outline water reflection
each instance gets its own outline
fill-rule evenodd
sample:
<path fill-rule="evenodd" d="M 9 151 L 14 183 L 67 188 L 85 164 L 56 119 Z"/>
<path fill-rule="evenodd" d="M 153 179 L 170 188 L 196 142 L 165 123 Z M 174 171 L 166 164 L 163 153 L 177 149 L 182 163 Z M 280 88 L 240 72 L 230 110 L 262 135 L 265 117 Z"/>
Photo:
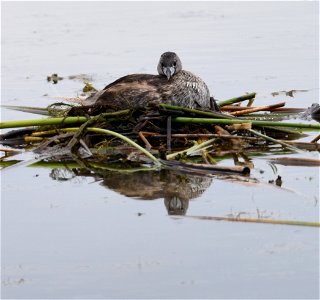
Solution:
<path fill-rule="evenodd" d="M 79 176 L 92 177 L 101 182 L 101 185 L 124 196 L 142 200 L 151 200 L 163 198 L 166 209 L 169 215 L 185 215 L 189 205 L 189 201 L 201 196 L 212 183 L 212 178 L 205 176 L 197 175 L 169 170 L 148 170 L 136 171 L 132 170 L 120 171 L 116 171 L 93 168 L 89 169 L 76 168 L 74 169 L 52 169 L 50 176 L 52 179 L 60 181 L 67 181 Z"/>
<path fill-rule="evenodd" d="M 162 170 L 160 171 L 138 172 L 130 174 L 126 174 L 110 172 L 104 176 L 102 184 L 112 190 L 129 197 L 134 197 L 145 200 L 160 198 L 164 198 L 164 202 L 169 215 L 185 215 L 189 205 L 189 200 L 199 197 L 210 185 L 213 179 L 207 177 L 182 173 L 176 171 Z"/>

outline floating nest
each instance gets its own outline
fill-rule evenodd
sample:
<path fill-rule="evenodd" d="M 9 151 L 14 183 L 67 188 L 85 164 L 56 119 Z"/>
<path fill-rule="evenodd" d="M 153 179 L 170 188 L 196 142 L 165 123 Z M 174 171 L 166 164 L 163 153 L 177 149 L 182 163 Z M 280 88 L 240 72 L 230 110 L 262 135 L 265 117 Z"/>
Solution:
<path fill-rule="evenodd" d="M 316 113 L 313 106 L 310 111 L 299 108 L 284 108 L 285 103 L 279 103 L 267 106 L 252 107 L 255 93 L 251 93 L 240 97 L 218 102 L 219 111 L 192 109 L 164 104 L 156 105 L 151 103 L 147 108 L 129 108 L 121 110 L 116 110 L 112 107 L 98 107 L 94 105 L 78 105 L 62 103 L 56 103 L 46 108 L 10 107 L 21 111 L 36 113 L 51 116 L 47 119 L 1 122 L 1 128 L 24 127 L 23 129 L 15 129 L 0 136 L 0 141 L 2 145 L 11 147 L 3 149 L 7 155 L 14 153 L 13 149 L 29 149 L 48 159 L 72 159 L 80 161 L 85 164 L 89 162 L 132 162 L 142 164 L 155 164 L 162 167 L 207 173 L 217 172 L 249 174 L 252 167 L 249 156 L 267 153 L 283 153 L 298 152 L 302 150 L 319 151 L 318 136 L 309 142 L 298 142 L 297 139 L 307 136 L 304 131 L 309 130 L 318 131 L 320 126 L 312 122 L 296 123 L 283 121 L 289 119 L 303 117 L 313 118 L 319 114 L 319 108 Z M 218 162 L 227 157 L 233 159 L 235 166 L 223 166 Z M 238 105 L 247 100 L 249 106 Z"/>

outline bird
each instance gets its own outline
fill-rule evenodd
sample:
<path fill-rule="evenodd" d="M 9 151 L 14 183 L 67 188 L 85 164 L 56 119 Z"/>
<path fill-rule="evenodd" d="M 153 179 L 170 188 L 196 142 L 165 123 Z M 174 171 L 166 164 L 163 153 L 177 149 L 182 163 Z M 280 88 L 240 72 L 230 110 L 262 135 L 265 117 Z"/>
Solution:
<path fill-rule="evenodd" d="M 201 78 L 188 71 L 183 70 L 181 61 L 178 55 L 174 52 L 165 52 L 160 57 L 157 67 L 158 75 L 148 74 L 133 74 L 122 77 L 109 84 L 103 89 L 92 96 L 88 98 L 88 102 L 93 103 L 93 107 L 97 107 L 101 109 L 105 107 L 116 109 L 139 108 L 145 108 L 149 103 L 158 104 L 162 103 L 190 108 L 201 108 L 211 110 L 217 110 L 217 108 L 206 84 Z"/>

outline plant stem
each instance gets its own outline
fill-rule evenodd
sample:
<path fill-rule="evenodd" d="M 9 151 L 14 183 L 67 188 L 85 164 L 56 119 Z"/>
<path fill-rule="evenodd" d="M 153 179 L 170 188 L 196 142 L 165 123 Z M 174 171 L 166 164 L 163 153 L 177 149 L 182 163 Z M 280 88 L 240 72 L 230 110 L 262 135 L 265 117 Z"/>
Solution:
<path fill-rule="evenodd" d="M 61 125 L 70 124 L 83 123 L 89 120 L 88 119 L 87 117 L 81 117 L 77 116 L 79 117 L 70 117 L 48 118 L 42 119 L 26 120 L 22 120 L 10 121 L 0 122 L 0 129 L 8 128 L 27 127 L 34 126 L 55 125 Z M 113 117 L 121 115 L 127 114 L 131 111 L 128 109 L 124 110 L 122 110 L 114 112 L 106 113 L 101 114 L 101 117 Z"/>
<path fill-rule="evenodd" d="M 87 129 L 86 127 L 86 131 L 100 133 L 113 135 L 114 136 L 121 139 L 134 147 L 139 150 L 152 160 L 157 166 L 161 166 L 161 162 L 158 159 L 145 149 L 127 137 L 123 135 L 116 132 L 110 130 L 92 127 L 88 127 Z M 78 128 L 65 128 L 64 131 L 77 131 L 80 129 Z"/>
<path fill-rule="evenodd" d="M 289 149 L 299 153 L 304 153 L 303 151 L 291 145 L 289 145 L 282 141 L 280 141 L 265 135 L 252 129 L 248 129 L 248 131 L 249 131 L 255 135 L 264 138 L 266 140 L 270 141 L 274 143 L 279 144 Z"/>
<path fill-rule="evenodd" d="M 281 220 L 261 219 L 257 219 L 251 218 L 253 219 L 246 218 L 230 217 L 226 217 L 206 216 L 195 216 L 189 215 L 184 217 L 199 219 L 200 220 L 204 220 L 225 221 L 240 222 L 261 223 L 267 224 L 282 225 L 305 226 L 316 227 L 320 227 L 320 223 L 318 222 L 299 221 L 291 220 Z"/>
<path fill-rule="evenodd" d="M 26 120 L 6 121 L 0 123 L 0 129 L 8 128 L 27 127 L 34 126 L 55 125 L 73 124 L 78 123 L 83 123 L 89 120 L 85 117 L 68 117 L 66 118 L 50 118 L 42 119 Z"/>
<path fill-rule="evenodd" d="M 19 106 L 1 105 L 1 107 L 2 107 L 13 110 L 30 113 L 44 115 L 48 116 L 48 112 L 47 108 L 35 107 Z"/>
<path fill-rule="evenodd" d="M 167 104 L 160 104 L 160 107 L 172 110 L 181 111 L 189 113 L 210 117 L 222 119 L 228 119 L 228 118 L 232 119 L 234 117 L 228 115 L 216 112 L 210 112 L 194 109 L 178 106 L 171 105 Z"/>
<path fill-rule="evenodd" d="M 299 113 L 305 111 L 305 108 L 289 108 L 279 107 L 281 108 L 266 109 L 262 111 L 266 111 L 276 112 L 285 113 L 291 113 L 289 114 L 295 113 Z M 226 105 L 221 108 L 221 111 L 240 111 L 248 109 L 248 107 L 239 106 L 233 105 Z M 255 108 L 253 107 L 252 107 L 250 108 Z"/>
<path fill-rule="evenodd" d="M 200 144 L 196 143 L 196 144 L 189 148 L 181 151 L 170 154 L 166 156 L 167 160 L 173 159 L 174 158 L 178 155 L 186 154 L 187 156 L 204 148 L 205 147 L 209 146 L 215 139 L 215 138 L 208 140 Z"/>
<path fill-rule="evenodd" d="M 241 102 L 245 100 L 249 100 L 250 99 L 255 98 L 256 94 L 257 93 L 249 93 L 251 94 L 244 95 L 239 97 L 233 98 L 227 100 L 219 101 L 218 104 L 219 107 L 236 103 Z"/>
<path fill-rule="evenodd" d="M 269 126 L 290 127 L 304 129 L 304 128 L 309 129 L 311 129 L 320 130 L 320 124 L 315 124 L 293 123 L 280 122 L 268 121 L 262 121 L 235 119 L 225 119 L 203 118 L 199 118 L 181 117 L 177 117 L 172 119 L 173 122 L 181 123 L 185 123 L 208 124 L 221 124 L 226 125 L 233 124 L 252 123 L 252 125 L 262 127 Z"/>
<path fill-rule="evenodd" d="M 231 115 L 236 116 L 247 114 L 260 111 L 269 110 L 273 108 L 277 108 L 281 107 L 285 105 L 285 102 L 281 102 L 281 103 L 265 106 L 258 107 L 248 108 L 244 110 L 233 112 L 230 113 Z"/>

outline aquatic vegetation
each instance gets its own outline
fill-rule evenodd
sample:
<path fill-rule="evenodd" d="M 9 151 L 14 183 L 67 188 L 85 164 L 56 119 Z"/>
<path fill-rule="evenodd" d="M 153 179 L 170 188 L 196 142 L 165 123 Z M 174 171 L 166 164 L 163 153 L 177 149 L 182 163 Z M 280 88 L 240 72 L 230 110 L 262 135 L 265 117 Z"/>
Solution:
<path fill-rule="evenodd" d="M 67 147 L 73 150 L 77 148 L 98 149 L 107 148 L 120 149 L 126 142 L 143 153 L 156 164 L 160 164 L 158 158 L 185 160 L 195 159 L 202 163 L 216 164 L 218 153 L 253 152 L 259 149 L 265 153 L 273 151 L 276 146 L 295 152 L 301 153 L 303 149 L 318 149 L 316 141 L 308 143 L 292 143 L 289 139 L 297 139 L 306 136 L 305 130 L 320 131 L 320 125 L 309 122 L 284 122 L 278 120 L 278 109 L 283 107 L 286 103 L 257 107 L 248 106 L 244 109 L 238 104 L 248 100 L 248 105 L 252 105 L 256 94 L 252 93 L 218 102 L 220 111 L 193 109 L 165 104 L 156 105 L 152 104 L 144 109 L 128 109 L 115 111 L 108 107 L 91 109 L 93 107 L 62 103 L 54 103 L 46 108 L 26 107 L 5 107 L 26 112 L 41 114 L 46 114 L 52 117 L 32 120 L 23 120 L 0 122 L 0 128 L 11 128 L 26 127 L 25 130 L 15 130 L 1 135 L 1 144 L 13 147 L 33 147 L 44 150 L 43 143 L 47 148 L 51 146 Z M 282 116 L 288 118 L 302 110 L 288 107 L 287 112 L 282 109 Z M 263 115 L 252 118 L 251 114 L 260 111 L 265 111 Z M 71 111 L 79 112 L 79 116 L 69 116 Z M 274 113 L 276 121 L 271 120 Z M 79 127 L 73 127 L 78 124 L 83 124 Z M 229 110 L 222 110 L 227 106 Z M 115 136 L 120 139 L 115 140 Z"/>

